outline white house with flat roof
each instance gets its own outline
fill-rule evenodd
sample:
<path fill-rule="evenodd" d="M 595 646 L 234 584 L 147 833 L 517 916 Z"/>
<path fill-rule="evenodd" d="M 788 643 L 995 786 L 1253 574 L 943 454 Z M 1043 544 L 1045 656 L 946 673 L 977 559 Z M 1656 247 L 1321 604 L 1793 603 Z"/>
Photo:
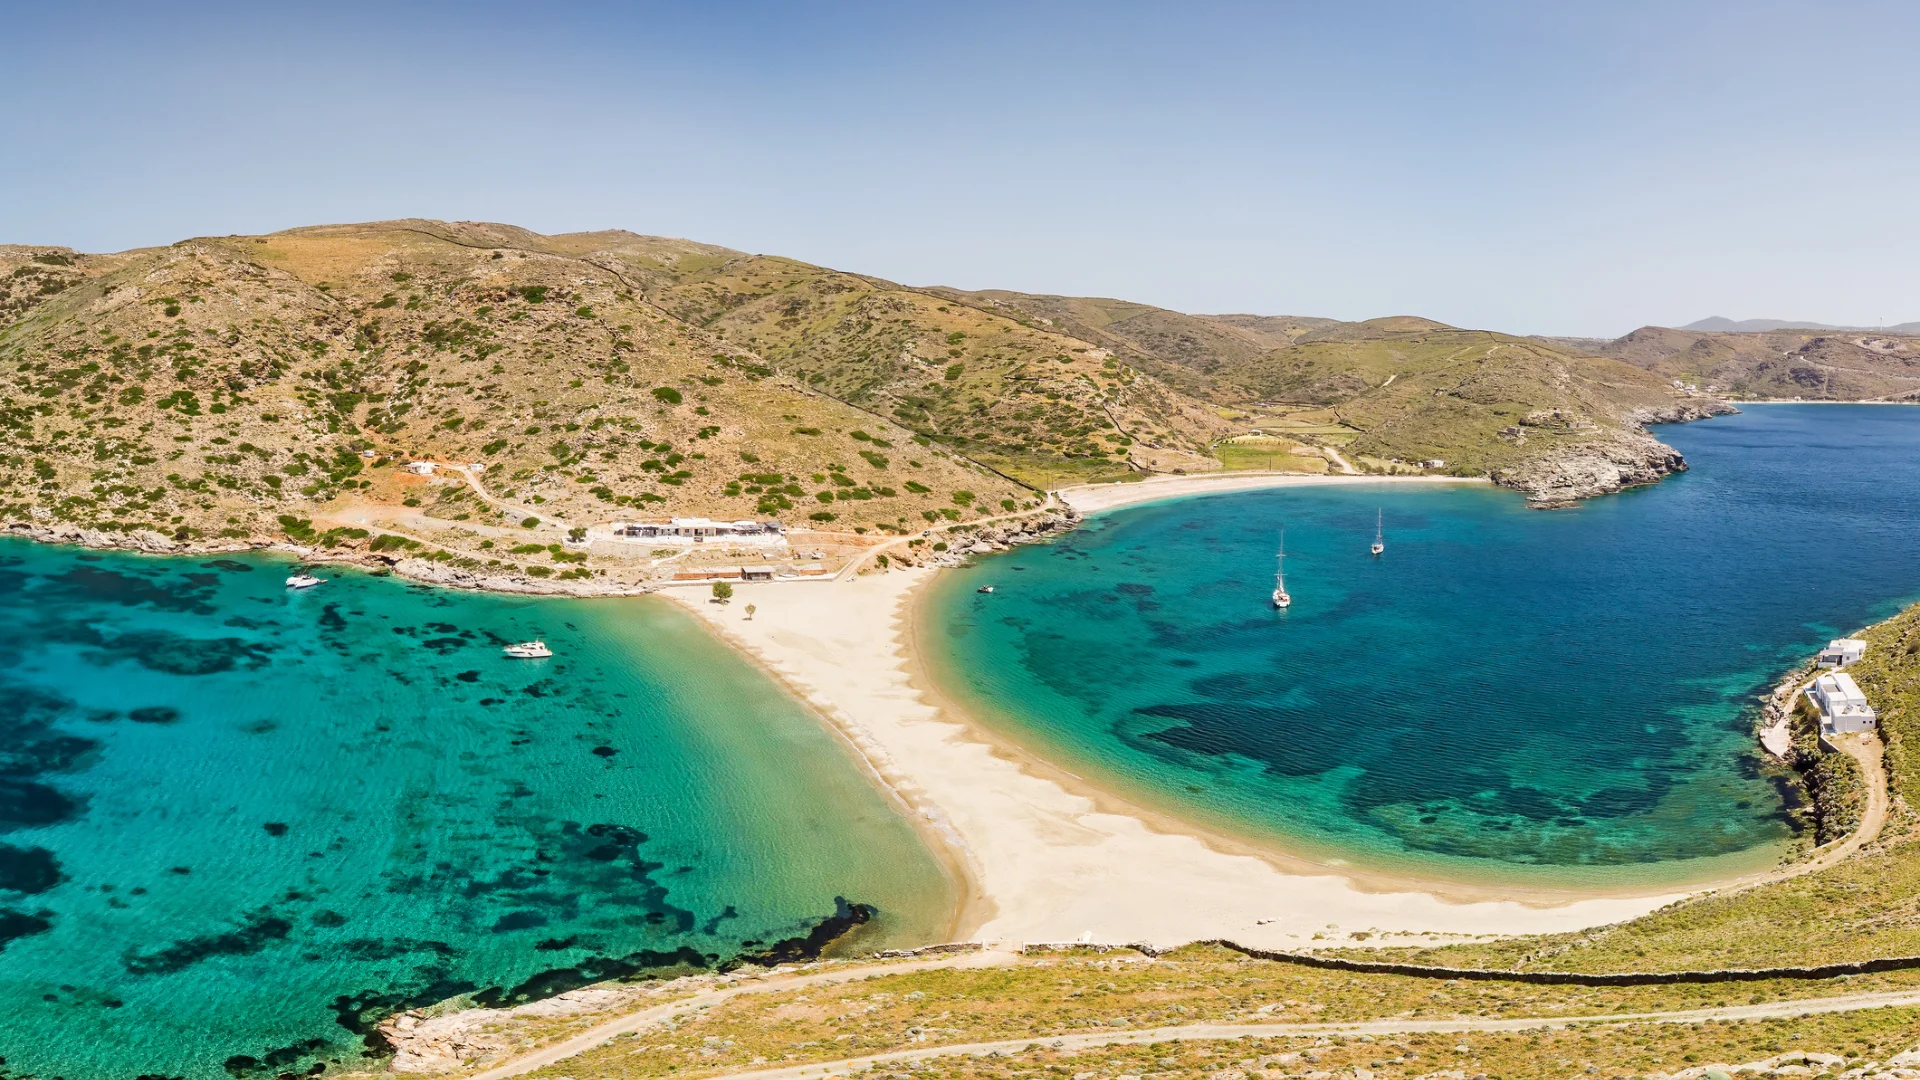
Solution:
<path fill-rule="evenodd" d="M 1853 678 L 1844 672 L 1836 672 L 1818 677 L 1807 692 L 1808 698 L 1818 710 L 1823 731 L 1829 734 L 1839 734 L 1872 731 L 1876 727 L 1877 716 Z"/>
<path fill-rule="evenodd" d="M 759 522 L 746 520 L 727 522 L 695 517 L 671 519 L 667 522 L 612 523 L 606 538 L 625 541 L 644 541 L 650 544 L 673 546 L 717 542 L 772 547 L 786 545 L 785 530 L 778 522 L 770 521 Z M 589 539 L 600 539 L 590 531 Z"/>
<path fill-rule="evenodd" d="M 1818 655 L 1818 662 L 1820 667 L 1839 668 L 1844 667 L 1859 661 L 1864 655 L 1868 643 L 1860 639 L 1835 639 Z"/>

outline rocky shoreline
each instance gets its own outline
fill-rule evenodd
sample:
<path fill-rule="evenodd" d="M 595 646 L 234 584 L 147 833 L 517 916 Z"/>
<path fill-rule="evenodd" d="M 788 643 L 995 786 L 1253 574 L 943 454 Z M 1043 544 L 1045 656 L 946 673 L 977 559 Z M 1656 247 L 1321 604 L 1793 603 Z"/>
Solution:
<path fill-rule="evenodd" d="M 1077 527 L 1082 520 L 1082 515 L 1070 508 L 1043 512 L 1035 517 L 1019 519 L 996 525 L 984 526 L 959 538 L 949 532 L 949 550 L 926 557 L 922 564 L 939 567 L 952 567 L 962 565 L 969 556 L 1008 551 L 1014 547 L 1055 539 Z"/>
<path fill-rule="evenodd" d="M 1663 409 L 1637 411 L 1624 418 L 1632 427 L 1551 451 L 1511 467 L 1493 471 L 1493 482 L 1524 493 L 1530 506 L 1543 509 L 1565 508 L 1591 497 L 1656 483 L 1662 478 L 1689 468 L 1683 456 L 1645 431 L 1647 425 L 1686 422 L 1739 412 L 1731 403 L 1717 399 L 1680 402 Z"/>
<path fill-rule="evenodd" d="M 480 574 L 417 557 L 343 549 L 319 549 L 281 540 L 253 538 L 206 541 L 178 541 L 152 530 L 116 533 L 68 525 L 53 526 L 18 522 L 5 526 L 0 533 L 44 543 L 77 545 L 91 549 L 186 557 L 197 557 L 260 551 L 282 552 L 314 565 L 354 566 L 378 572 L 388 572 L 413 580 L 444 587 L 517 594 L 583 597 L 633 596 L 654 592 L 654 586 L 586 580 L 543 580 L 535 578 Z"/>
<path fill-rule="evenodd" d="M 586 598 L 638 596 L 656 592 L 660 582 L 635 583 L 587 579 L 547 579 L 470 570 L 399 552 L 375 552 L 353 548 L 316 548 L 284 540 L 257 538 L 179 541 L 151 529 L 120 533 L 75 526 L 15 522 L 0 528 L 0 533 L 42 543 L 75 545 L 91 549 L 184 557 L 214 556 L 254 551 L 286 553 L 308 564 L 359 567 L 441 587 L 508 594 Z M 947 536 L 948 550 L 919 555 L 895 549 L 890 559 L 905 565 L 960 566 L 970 555 L 1004 551 L 1016 546 L 1053 539 L 1078 526 L 1082 516 L 1070 508 L 1042 511 L 1032 516 L 979 527 L 962 526 L 948 532 L 926 534 L 928 539 Z"/>

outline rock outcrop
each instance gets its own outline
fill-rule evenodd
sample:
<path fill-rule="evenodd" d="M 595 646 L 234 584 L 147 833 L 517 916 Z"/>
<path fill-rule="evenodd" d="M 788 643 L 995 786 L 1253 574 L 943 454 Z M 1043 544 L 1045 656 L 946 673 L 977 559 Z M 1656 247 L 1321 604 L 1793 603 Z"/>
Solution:
<path fill-rule="evenodd" d="M 1081 515 L 1069 508 L 981 527 L 963 533 L 957 530 L 947 533 L 946 540 L 950 547 L 946 552 L 926 554 L 926 565 L 953 566 L 961 564 L 970 555 L 1005 551 L 1017 546 L 1052 539 L 1075 527 L 1081 519 Z"/>
<path fill-rule="evenodd" d="M 1493 471 L 1493 482 L 1524 492 L 1530 505 L 1539 508 L 1564 507 L 1593 496 L 1658 482 L 1662 477 L 1689 468 L 1683 456 L 1645 431 L 1645 425 L 1685 422 L 1738 411 L 1732 405 L 1714 398 L 1686 399 L 1659 410 L 1640 410 L 1624 418 L 1636 427 L 1546 447 L 1520 463 Z"/>

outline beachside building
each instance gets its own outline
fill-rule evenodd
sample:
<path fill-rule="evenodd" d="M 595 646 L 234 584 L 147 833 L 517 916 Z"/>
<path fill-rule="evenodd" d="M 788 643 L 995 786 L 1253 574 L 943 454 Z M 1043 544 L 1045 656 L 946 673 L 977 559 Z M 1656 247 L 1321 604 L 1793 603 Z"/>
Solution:
<path fill-rule="evenodd" d="M 724 522 L 692 517 L 672 519 L 665 523 L 635 523 L 615 522 L 611 527 L 612 538 L 626 540 L 643 540 L 654 543 L 673 545 L 713 542 L 728 542 L 761 545 L 785 545 L 785 529 L 777 522 L 736 521 Z"/>
<path fill-rule="evenodd" d="M 1859 639 L 1835 639 L 1818 655 L 1818 662 L 1820 667 L 1839 668 L 1844 667 L 1859 661 L 1864 655 L 1867 645 L 1866 641 Z"/>
<path fill-rule="evenodd" d="M 1873 731 L 1878 717 L 1851 676 L 1841 671 L 1818 677 L 1807 692 L 1808 698 L 1819 712 L 1823 733 L 1836 734 Z"/>

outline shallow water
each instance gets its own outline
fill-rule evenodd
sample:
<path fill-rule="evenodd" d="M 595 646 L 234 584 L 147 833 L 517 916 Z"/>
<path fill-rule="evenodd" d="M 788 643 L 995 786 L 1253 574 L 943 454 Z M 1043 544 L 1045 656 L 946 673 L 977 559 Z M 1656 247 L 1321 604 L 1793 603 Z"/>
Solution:
<path fill-rule="evenodd" d="M 1696 880 L 1771 863 L 1795 828 L 1782 789 L 1761 763 L 1750 736 L 1754 696 L 1831 637 L 1891 614 L 1920 593 L 1920 410 L 1869 406 L 1758 406 L 1741 415 L 1658 430 L 1690 459 L 1692 472 L 1558 513 L 1527 510 L 1517 494 L 1488 487 L 1351 486 L 1185 498 L 1103 514 L 1059 543 L 990 557 L 938 584 L 923 615 L 940 688 L 1069 768 L 1100 776 L 1136 799 L 1326 860 L 1462 880 L 1622 886 Z M 1268 605 L 1280 528 L 1284 525 L 1291 608 L 1277 613 Z M 1377 508 L 1385 512 L 1387 552 L 1369 558 Z"/>
<path fill-rule="evenodd" d="M 879 908 L 865 943 L 938 938 L 952 906 L 947 882 L 924 846 L 828 731 L 771 682 L 662 600 L 534 600 L 441 591 L 344 570 L 311 592 L 288 593 L 285 562 L 259 557 L 188 560 L 105 555 L 0 540 L 0 616 L 11 629 L 0 649 L 0 1021 L 7 1075 L 248 1077 L 354 1064 L 362 1028 L 400 1006 L 469 991 L 495 1001 L 537 996 L 628 967 L 710 961 L 805 933 L 845 898 Z M 543 662 L 504 659 L 501 643 L 542 636 L 559 655 Z"/>

